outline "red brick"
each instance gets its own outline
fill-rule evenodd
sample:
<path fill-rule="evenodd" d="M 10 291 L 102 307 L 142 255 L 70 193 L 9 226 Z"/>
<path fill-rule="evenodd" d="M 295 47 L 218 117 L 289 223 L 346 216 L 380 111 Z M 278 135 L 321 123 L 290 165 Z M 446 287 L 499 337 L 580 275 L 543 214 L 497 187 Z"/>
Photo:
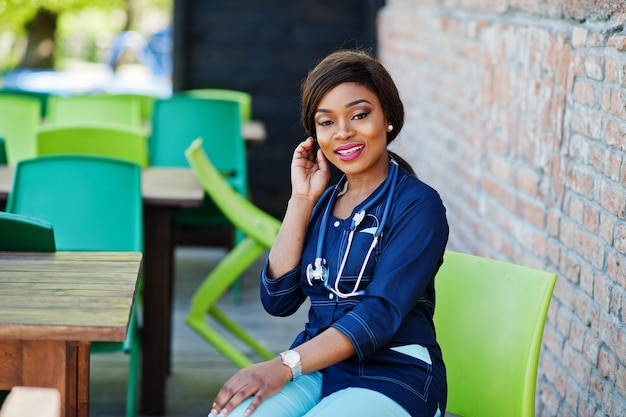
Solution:
<path fill-rule="evenodd" d="M 592 297 L 594 293 L 594 284 L 595 274 L 593 269 L 588 265 L 581 265 L 580 280 L 580 288 L 585 291 L 586 294 L 590 297 Z"/>
<path fill-rule="evenodd" d="M 607 56 L 605 65 L 607 81 L 611 83 L 619 84 L 621 77 L 620 75 L 623 74 L 624 69 L 624 65 L 621 60 L 611 56 Z"/>
<path fill-rule="evenodd" d="M 623 223 L 619 223 L 616 228 L 615 232 L 615 246 L 614 244 L 615 249 L 623 255 L 626 255 L 626 225 Z"/>
<path fill-rule="evenodd" d="M 604 310 L 604 311 L 608 313 L 610 308 L 611 296 L 611 286 L 609 282 L 607 282 L 606 278 L 602 276 L 596 276 L 594 282 L 593 297 Z"/>
<path fill-rule="evenodd" d="M 613 245 L 613 235 L 615 228 L 615 224 L 613 216 L 610 216 L 605 213 L 601 213 L 600 218 L 599 235 L 606 241 L 608 245 Z"/>
<path fill-rule="evenodd" d="M 622 164 L 622 155 L 614 152 L 610 152 L 607 157 L 607 162 L 605 170 L 603 172 L 611 179 L 615 181 L 620 181 L 621 168 Z"/>
<path fill-rule="evenodd" d="M 597 234 L 599 230 L 599 212 L 594 208 L 589 206 L 585 206 L 583 213 L 583 223 L 586 229 L 595 234 Z"/>
<path fill-rule="evenodd" d="M 605 143 L 618 149 L 622 150 L 626 150 L 626 129 L 624 121 L 618 121 L 613 119 L 607 118 L 605 122 L 603 137 L 605 139 Z"/>
<path fill-rule="evenodd" d="M 610 251 L 607 255 L 607 266 L 606 271 L 607 277 L 613 281 L 623 289 L 626 289 L 626 260 L 622 254 L 615 254 Z"/>
<path fill-rule="evenodd" d="M 550 236 L 558 236 L 560 227 L 559 228 L 561 213 L 554 210 L 547 211 L 547 218 L 546 222 L 547 226 L 546 229 Z"/>
<path fill-rule="evenodd" d="M 598 363 L 598 358 L 600 347 L 600 343 L 597 337 L 590 331 L 585 334 L 585 341 L 583 350 L 583 354 L 592 365 Z"/>
<path fill-rule="evenodd" d="M 600 351 L 598 362 L 598 370 L 603 377 L 607 378 L 613 382 L 616 382 L 617 368 L 618 365 L 614 355 L 604 346 Z"/>
<path fill-rule="evenodd" d="M 612 95 L 611 106 L 610 110 L 612 115 L 616 116 L 622 119 L 621 123 L 623 124 L 626 123 L 626 92 L 620 89 L 614 89 Z"/>
<path fill-rule="evenodd" d="M 590 78 L 595 80 L 602 81 L 604 78 L 604 57 L 596 55 L 593 55 L 585 57 L 584 62 L 584 67 L 585 75 Z M 591 38 L 589 36 L 588 40 Z"/>
<path fill-rule="evenodd" d="M 594 182 L 595 184 L 594 178 L 592 174 L 586 167 L 571 165 L 568 174 L 568 184 L 572 190 L 577 192 L 588 198 L 593 199 Z"/>
<path fill-rule="evenodd" d="M 595 93 L 593 84 L 580 80 L 574 83 L 574 100 L 580 104 L 593 106 L 595 103 Z"/>
<path fill-rule="evenodd" d="M 618 217 L 623 218 L 626 207 L 626 194 L 622 187 L 612 184 L 605 180 L 601 180 L 599 194 L 599 202 L 608 212 Z"/>
<path fill-rule="evenodd" d="M 619 51 L 626 51 L 626 36 L 622 35 L 619 35 L 615 34 L 617 35 L 612 35 L 608 40 L 607 44 L 614 47 Z"/>

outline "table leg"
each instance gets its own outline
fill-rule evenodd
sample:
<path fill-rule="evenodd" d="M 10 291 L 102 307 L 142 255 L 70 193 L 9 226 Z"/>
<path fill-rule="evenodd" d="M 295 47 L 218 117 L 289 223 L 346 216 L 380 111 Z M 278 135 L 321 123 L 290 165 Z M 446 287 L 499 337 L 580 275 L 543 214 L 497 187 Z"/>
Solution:
<path fill-rule="evenodd" d="M 176 209 L 169 207 L 144 206 L 144 266 L 143 299 L 142 361 L 140 410 L 141 414 L 150 415 L 165 415 L 166 381 L 169 365 L 171 313 L 171 283 L 173 271 L 173 223 Z"/>
<path fill-rule="evenodd" d="M 61 402 L 61 417 L 89 417 L 89 342 L 50 341 L 44 340 L 0 340 L 0 389 L 9 389 L 15 386 L 26 386 L 52 388 L 59 390 Z"/>

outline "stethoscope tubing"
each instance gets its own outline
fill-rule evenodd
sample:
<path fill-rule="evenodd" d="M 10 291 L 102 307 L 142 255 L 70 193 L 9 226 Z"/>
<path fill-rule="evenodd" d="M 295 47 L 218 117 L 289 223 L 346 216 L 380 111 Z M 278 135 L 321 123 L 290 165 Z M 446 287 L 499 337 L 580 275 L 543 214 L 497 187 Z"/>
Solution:
<path fill-rule="evenodd" d="M 388 217 L 397 181 L 398 166 L 395 160 L 390 159 L 390 172 L 382 188 L 371 201 L 370 201 L 357 213 L 353 217 L 346 247 L 335 281 L 334 288 L 328 284 L 328 269 L 326 265 L 326 260 L 323 256 L 323 247 L 326 235 L 327 227 L 330 216 L 330 212 L 338 196 L 339 190 L 343 189 L 346 180 L 345 175 L 335 187 L 332 193 L 322 216 L 316 248 L 316 257 L 314 263 L 307 266 L 306 274 L 309 285 L 313 285 L 313 280 L 321 280 L 325 288 L 341 298 L 365 295 L 363 290 L 357 291 L 369 259 L 381 236 Z M 339 290 L 339 284 L 352 244 L 355 231 L 365 216 L 368 209 L 378 202 L 387 192 L 387 197 L 382 218 L 377 228 L 372 242 L 362 264 L 355 286 L 351 292 L 345 293 Z"/>

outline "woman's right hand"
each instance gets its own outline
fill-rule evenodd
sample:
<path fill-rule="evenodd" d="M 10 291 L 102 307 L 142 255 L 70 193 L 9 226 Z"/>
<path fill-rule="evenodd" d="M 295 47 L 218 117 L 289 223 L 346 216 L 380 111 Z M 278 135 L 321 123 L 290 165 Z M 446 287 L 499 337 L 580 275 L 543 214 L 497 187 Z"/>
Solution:
<path fill-rule="evenodd" d="M 329 164 L 322 152 L 317 146 L 313 137 L 310 137 L 299 144 L 296 148 L 293 155 L 291 166 L 292 196 L 304 197 L 316 201 L 322 193 L 326 187 L 330 178 L 330 173 Z"/>

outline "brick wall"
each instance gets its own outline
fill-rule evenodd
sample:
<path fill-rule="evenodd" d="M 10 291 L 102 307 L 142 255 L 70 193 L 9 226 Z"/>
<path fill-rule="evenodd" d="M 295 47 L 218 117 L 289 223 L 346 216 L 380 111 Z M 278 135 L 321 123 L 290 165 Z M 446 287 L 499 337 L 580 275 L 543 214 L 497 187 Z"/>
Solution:
<path fill-rule="evenodd" d="M 621 1 L 488 0 L 389 0 L 379 15 L 379 55 L 398 83 L 406 108 L 406 125 L 394 148 L 411 162 L 421 178 L 439 190 L 448 210 L 451 231 L 449 248 L 553 271 L 559 275 L 547 319 L 539 370 L 536 415 L 541 416 L 626 416 L 626 54 L 625 3 Z"/>

